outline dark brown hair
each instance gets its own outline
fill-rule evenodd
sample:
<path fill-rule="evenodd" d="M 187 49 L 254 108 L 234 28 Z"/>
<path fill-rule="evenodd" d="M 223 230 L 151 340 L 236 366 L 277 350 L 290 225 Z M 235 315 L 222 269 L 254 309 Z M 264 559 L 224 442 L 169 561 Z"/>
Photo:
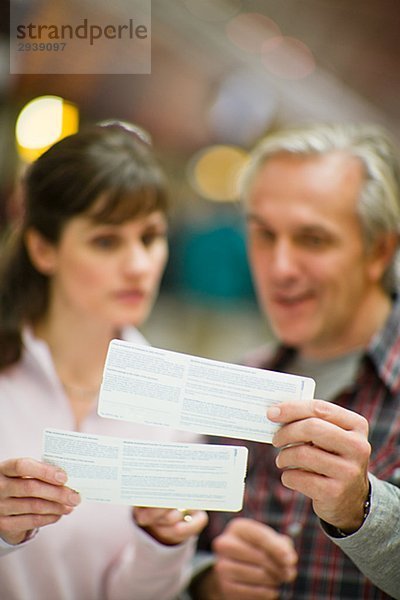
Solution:
<path fill-rule="evenodd" d="M 2 250 L 2 258 L 0 268 L 0 369 L 19 360 L 22 348 L 21 331 L 24 324 L 33 323 L 45 314 L 48 304 L 48 278 L 36 270 L 29 257 L 24 240 L 28 228 L 36 229 L 45 239 L 55 244 L 59 241 L 63 229 L 70 219 L 78 215 L 88 215 L 97 222 L 119 223 L 129 218 L 159 210 L 166 213 L 168 204 L 164 176 L 147 143 L 132 130 L 113 122 L 106 126 L 93 126 L 61 140 L 39 157 L 29 168 L 23 181 L 24 211 L 22 222 L 12 234 Z"/>

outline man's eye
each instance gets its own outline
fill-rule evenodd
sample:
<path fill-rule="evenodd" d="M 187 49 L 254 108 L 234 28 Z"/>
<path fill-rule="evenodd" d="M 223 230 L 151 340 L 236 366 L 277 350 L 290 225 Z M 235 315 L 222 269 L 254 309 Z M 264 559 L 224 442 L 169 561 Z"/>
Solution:
<path fill-rule="evenodd" d="M 261 228 L 250 228 L 250 233 L 253 237 L 253 238 L 266 242 L 272 242 L 275 238 L 275 236 L 273 232 L 269 230 Z"/>
<path fill-rule="evenodd" d="M 268 230 L 264 230 L 266 229 L 260 231 L 260 235 L 266 240 L 271 240 L 271 241 L 275 239 L 275 236 L 273 232 Z"/>
<path fill-rule="evenodd" d="M 308 235 L 304 235 L 306 236 L 303 236 L 301 240 L 300 240 L 302 244 L 311 248 L 321 248 L 327 245 L 329 241 L 325 238 L 320 236 Z"/>

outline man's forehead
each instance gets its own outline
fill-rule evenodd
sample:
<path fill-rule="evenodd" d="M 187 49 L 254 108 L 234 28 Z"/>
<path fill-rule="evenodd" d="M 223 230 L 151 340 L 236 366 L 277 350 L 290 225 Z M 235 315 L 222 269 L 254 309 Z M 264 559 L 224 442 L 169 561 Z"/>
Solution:
<path fill-rule="evenodd" d="M 364 171 L 361 159 L 345 150 L 333 150 L 322 153 L 298 153 L 286 151 L 281 151 L 273 154 L 260 161 L 255 177 L 259 174 L 268 169 L 269 170 L 288 168 L 298 168 L 318 170 L 323 174 L 325 171 L 332 172 L 339 172 L 356 171 L 362 175 Z"/>
<path fill-rule="evenodd" d="M 280 154 L 266 161 L 254 177 L 249 187 L 245 206 L 261 206 L 265 204 L 283 202 L 302 203 L 329 211 L 329 209 L 343 211 L 351 213 L 355 211 L 359 200 L 364 178 L 364 173 L 362 163 L 358 158 L 349 156 L 343 152 L 336 152 L 324 155 L 312 155 L 301 156 L 289 154 Z"/>
<path fill-rule="evenodd" d="M 296 215 L 285 213 L 280 216 L 270 215 L 256 211 L 248 210 L 246 213 L 246 223 L 250 228 L 254 227 L 270 231 L 277 234 L 282 233 L 293 236 L 305 235 L 330 236 L 335 236 L 343 230 L 341 223 L 332 219 L 324 218 L 323 216 L 314 214 L 296 214 Z"/>

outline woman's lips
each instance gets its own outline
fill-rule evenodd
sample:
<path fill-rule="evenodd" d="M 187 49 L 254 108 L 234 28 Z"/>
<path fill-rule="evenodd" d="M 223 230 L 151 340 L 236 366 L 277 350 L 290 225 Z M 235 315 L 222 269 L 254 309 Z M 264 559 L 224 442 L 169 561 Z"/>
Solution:
<path fill-rule="evenodd" d="M 135 289 L 133 290 L 124 290 L 120 291 L 115 294 L 116 299 L 122 302 L 127 303 L 137 303 L 143 301 L 146 297 L 146 293 L 142 290 Z"/>

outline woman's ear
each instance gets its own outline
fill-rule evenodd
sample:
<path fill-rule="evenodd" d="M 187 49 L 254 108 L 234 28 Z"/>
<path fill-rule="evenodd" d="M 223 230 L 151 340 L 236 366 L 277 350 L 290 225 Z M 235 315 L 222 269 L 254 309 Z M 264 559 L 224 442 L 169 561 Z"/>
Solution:
<path fill-rule="evenodd" d="M 38 271 L 44 275 L 52 275 L 56 266 L 56 246 L 44 238 L 36 229 L 31 228 L 27 230 L 25 237 L 25 242 L 28 253 L 32 263 Z"/>

